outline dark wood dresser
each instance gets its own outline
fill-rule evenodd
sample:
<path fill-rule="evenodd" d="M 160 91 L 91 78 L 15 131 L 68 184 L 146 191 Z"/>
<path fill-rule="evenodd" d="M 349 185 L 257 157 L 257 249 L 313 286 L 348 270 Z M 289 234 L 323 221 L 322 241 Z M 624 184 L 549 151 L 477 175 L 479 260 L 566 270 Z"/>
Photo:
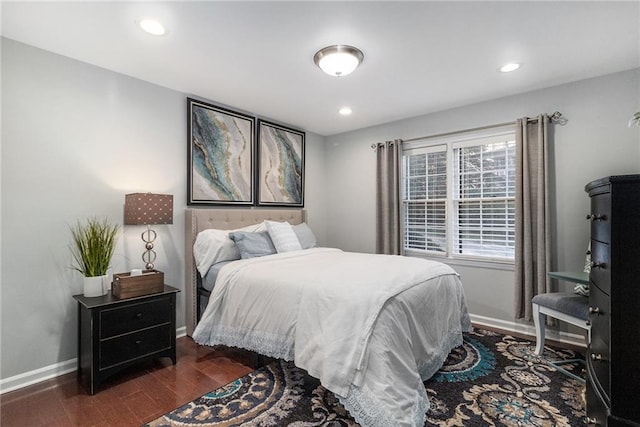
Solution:
<path fill-rule="evenodd" d="M 589 183 L 584 187 L 591 199 L 591 211 L 587 218 L 591 223 L 591 250 L 592 266 L 590 276 L 590 304 L 591 340 L 587 354 L 587 384 L 586 388 L 588 424 L 602 426 L 640 426 L 640 175 L 608 176 Z"/>
<path fill-rule="evenodd" d="M 78 377 L 83 387 L 88 393 L 93 395 L 104 380 L 127 366 L 146 360 L 168 356 L 176 364 L 176 294 L 179 290 L 165 284 L 162 292 L 119 300 L 110 292 L 105 296 L 89 298 L 79 295 L 74 296 L 78 303 Z"/>

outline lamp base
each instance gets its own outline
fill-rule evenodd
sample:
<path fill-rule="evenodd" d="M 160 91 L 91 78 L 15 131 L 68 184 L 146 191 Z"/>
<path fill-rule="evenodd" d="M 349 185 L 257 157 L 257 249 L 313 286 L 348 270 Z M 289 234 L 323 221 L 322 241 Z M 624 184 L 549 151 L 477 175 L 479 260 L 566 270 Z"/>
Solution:
<path fill-rule="evenodd" d="M 153 249 L 154 245 L 153 244 L 158 234 L 147 225 L 147 230 L 141 233 L 141 237 L 145 244 L 146 251 L 142 255 L 142 259 L 145 264 L 146 270 L 154 270 L 154 261 L 156 260 L 157 254 Z"/>

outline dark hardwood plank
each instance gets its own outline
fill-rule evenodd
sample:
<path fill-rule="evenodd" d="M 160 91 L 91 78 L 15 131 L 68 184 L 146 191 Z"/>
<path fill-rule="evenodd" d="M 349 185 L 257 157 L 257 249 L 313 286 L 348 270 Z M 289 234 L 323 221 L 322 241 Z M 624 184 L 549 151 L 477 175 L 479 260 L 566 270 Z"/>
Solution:
<path fill-rule="evenodd" d="M 254 370 L 255 355 L 244 350 L 221 347 L 198 346 L 189 336 L 177 339 L 177 364 L 173 365 L 168 358 L 138 364 L 107 380 L 97 393 L 90 397 L 79 384 L 75 372 L 15 391 L 3 394 L 0 398 L 0 425 L 7 427 L 28 425 L 33 427 L 44 426 L 138 426 L 153 419 Z"/>

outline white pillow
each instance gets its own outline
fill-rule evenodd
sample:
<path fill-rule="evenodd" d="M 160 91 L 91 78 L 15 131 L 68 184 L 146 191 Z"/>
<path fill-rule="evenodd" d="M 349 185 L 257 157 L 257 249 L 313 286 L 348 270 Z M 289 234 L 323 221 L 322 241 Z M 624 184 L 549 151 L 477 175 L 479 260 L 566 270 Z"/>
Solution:
<path fill-rule="evenodd" d="M 297 236 L 292 227 L 288 222 L 283 222 L 265 221 L 267 230 L 278 253 L 301 250 L 302 248 Z"/>
<path fill-rule="evenodd" d="M 267 230 L 264 222 L 237 229 L 231 230 L 209 229 L 199 232 L 193 247 L 193 252 L 196 266 L 202 277 L 206 275 L 210 267 L 215 263 L 240 259 L 240 253 L 234 242 L 229 237 L 229 233 L 236 231 L 257 232 Z"/>

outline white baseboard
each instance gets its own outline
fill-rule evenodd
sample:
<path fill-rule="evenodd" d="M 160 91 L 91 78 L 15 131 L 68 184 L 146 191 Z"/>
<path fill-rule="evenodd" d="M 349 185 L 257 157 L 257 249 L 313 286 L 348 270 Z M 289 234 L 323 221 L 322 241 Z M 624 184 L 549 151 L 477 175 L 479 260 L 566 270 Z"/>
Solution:
<path fill-rule="evenodd" d="M 532 337 L 535 341 L 535 329 L 534 325 L 520 323 L 513 321 L 508 321 L 470 314 L 472 323 L 483 326 L 500 329 L 507 331 L 528 335 Z M 563 343 L 585 348 L 586 348 L 586 343 L 583 335 L 559 331 L 547 328 L 545 330 L 545 335 L 546 339 L 553 340 Z"/>
<path fill-rule="evenodd" d="M 0 394 L 16 390 L 65 374 L 76 371 L 77 367 L 77 358 L 65 361 L 0 380 Z M 481 326 L 485 326 L 528 335 L 535 337 L 535 328 L 531 325 L 527 325 L 515 322 L 501 320 L 472 314 L 470 316 L 473 323 Z M 569 344 L 585 347 L 584 337 L 577 334 L 556 331 L 546 328 L 546 338 Z M 178 338 L 186 336 L 186 325 L 176 329 L 176 337 Z"/>
<path fill-rule="evenodd" d="M 186 326 L 183 326 L 176 329 L 176 338 L 180 338 L 186 336 Z"/>
<path fill-rule="evenodd" d="M 77 358 L 69 360 L 47 366 L 0 380 L 0 394 L 12 391 L 63 375 L 77 370 Z"/>
<path fill-rule="evenodd" d="M 44 381 L 66 374 L 73 372 L 77 370 L 77 358 L 68 360 L 47 366 L 0 380 L 0 394 L 2 394 L 13 391 Z M 176 328 L 176 337 L 178 338 L 186 336 L 186 326 Z"/>

